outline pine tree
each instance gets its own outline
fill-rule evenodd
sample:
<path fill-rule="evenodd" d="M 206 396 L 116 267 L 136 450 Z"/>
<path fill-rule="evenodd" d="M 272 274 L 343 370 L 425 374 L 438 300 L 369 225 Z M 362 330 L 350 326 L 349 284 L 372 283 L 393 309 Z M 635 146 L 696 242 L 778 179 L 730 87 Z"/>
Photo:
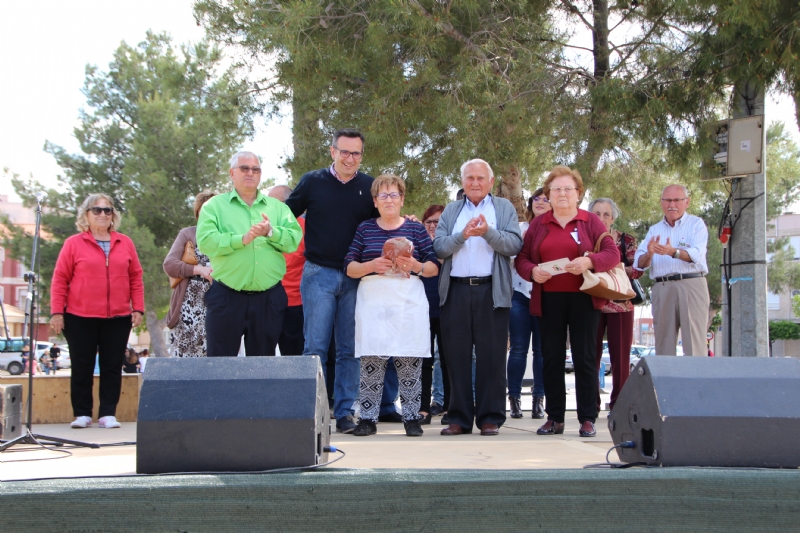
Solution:
<path fill-rule="evenodd" d="M 160 266 L 180 229 L 195 224 L 191 207 L 195 195 L 203 189 L 227 190 L 227 162 L 245 138 L 253 134 L 252 118 L 259 111 L 248 85 L 238 80 L 235 67 L 226 67 L 221 51 L 208 40 L 176 49 L 167 35 L 148 32 L 145 40 L 135 47 L 122 42 L 106 72 L 88 65 L 83 92 L 87 100 L 87 109 L 80 112 L 80 124 L 74 131 L 82 153 L 73 154 L 48 142 L 45 147 L 65 172 L 59 178 L 61 191 L 47 190 L 47 211 L 43 218 L 43 229 L 53 237 L 42 248 L 42 281 L 49 284 L 56 257 L 64 240 L 75 232 L 74 222 L 78 205 L 92 192 L 109 193 L 122 215 L 121 231 L 133 239 L 144 269 L 146 320 L 156 355 L 166 355 L 162 332 L 170 295 L 168 279 Z M 24 181 L 15 176 L 13 183 L 16 191 L 29 206 L 42 186 L 34 181 Z M 13 250 L 25 251 L 25 237 L 17 234 L 12 245 Z"/>

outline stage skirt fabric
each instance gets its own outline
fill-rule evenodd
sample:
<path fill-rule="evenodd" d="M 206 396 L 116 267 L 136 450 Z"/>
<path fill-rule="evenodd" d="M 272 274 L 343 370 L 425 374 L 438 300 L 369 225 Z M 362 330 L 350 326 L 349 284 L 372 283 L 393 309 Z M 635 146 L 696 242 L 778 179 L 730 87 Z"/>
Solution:
<path fill-rule="evenodd" d="M 408 279 L 375 275 L 361 278 L 358 289 L 355 318 L 356 325 L 355 336 L 355 356 L 430 357 L 430 331 L 428 302 L 422 281 L 415 275 Z"/>

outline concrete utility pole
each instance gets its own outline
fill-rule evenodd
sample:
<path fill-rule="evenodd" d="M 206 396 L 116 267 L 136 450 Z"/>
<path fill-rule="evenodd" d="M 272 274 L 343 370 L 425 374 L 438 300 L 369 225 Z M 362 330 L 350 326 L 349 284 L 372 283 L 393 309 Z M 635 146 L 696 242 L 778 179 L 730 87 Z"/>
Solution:
<path fill-rule="evenodd" d="M 727 280 L 723 277 L 723 355 L 739 357 L 769 357 L 767 297 L 766 231 L 766 122 L 762 121 L 762 142 L 764 156 L 761 168 L 762 173 L 733 179 L 732 186 L 736 189 L 731 212 L 736 225 L 728 248 L 731 255 L 731 301 L 727 301 Z M 751 82 L 735 84 L 733 101 L 733 119 L 756 115 L 764 115 L 765 92 L 762 85 Z M 730 330 L 728 319 L 726 313 L 730 313 Z"/>

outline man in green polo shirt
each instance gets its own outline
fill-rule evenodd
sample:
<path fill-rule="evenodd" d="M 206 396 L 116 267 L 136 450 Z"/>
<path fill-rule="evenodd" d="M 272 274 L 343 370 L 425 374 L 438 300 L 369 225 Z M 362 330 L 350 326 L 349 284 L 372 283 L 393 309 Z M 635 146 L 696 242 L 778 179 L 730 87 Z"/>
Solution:
<path fill-rule="evenodd" d="M 287 296 L 280 282 L 287 271 L 283 253 L 290 253 L 296 250 L 302 237 L 302 231 L 293 214 L 285 204 L 260 192 L 258 188 L 261 176 L 260 161 L 254 153 L 240 151 L 230 160 L 230 175 L 235 190 L 214 197 L 203 206 L 197 223 L 197 241 L 199 250 L 210 258 L 214 282 L 205 295 L 207 356 L 237 356 L 242 335 L 245 339 L 245 349 L 248 356 L 275 355 L 275 349 L 281 332 L 284 312 L 287 306 Z"/>

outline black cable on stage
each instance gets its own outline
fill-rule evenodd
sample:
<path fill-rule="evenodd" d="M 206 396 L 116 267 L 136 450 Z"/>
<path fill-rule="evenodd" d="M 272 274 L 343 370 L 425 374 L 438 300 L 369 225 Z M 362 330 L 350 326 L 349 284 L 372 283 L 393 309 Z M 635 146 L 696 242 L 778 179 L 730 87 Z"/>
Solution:
<path fill-rule="evenodd" d="M 5 483 L 18 482 L 60 480 L 83 479 L 131 478 L 148 477 L 162 477 L 192 475 L 252 475 L 269 474 L 302 471 L 311 471 L 328 466 L 344 458 L 346 454 L 343 450 L 331 445 L 324 448 L 325 451 L 332 452 L 337 452 L 342 455 L 335 459 L 321 464 L 298 467 L 289 467 L 257 471 L 219 471 L 197 472 L 176 472 L 153 474 L 129 474 L 109 475 L 48 477 L 2 481 Z"/>
<path fill-rule="evenodd" d="M 622 469 L 641 466 L 650 467 L 647 462 L 619 463 L 611 463 L 609 460 L 609 456 L 612 450 L 619 448 L 624 448 L 631 449 L 635 448 L 635 442 L 631 441 L 623 441 L 623 442 L 610 448 L 609 449 L 606 454 L 606 463 L 598 463 L 586 465 L 582 468 L 587 469 L 598 469 L 602 468 L 613 469 Z"/>

